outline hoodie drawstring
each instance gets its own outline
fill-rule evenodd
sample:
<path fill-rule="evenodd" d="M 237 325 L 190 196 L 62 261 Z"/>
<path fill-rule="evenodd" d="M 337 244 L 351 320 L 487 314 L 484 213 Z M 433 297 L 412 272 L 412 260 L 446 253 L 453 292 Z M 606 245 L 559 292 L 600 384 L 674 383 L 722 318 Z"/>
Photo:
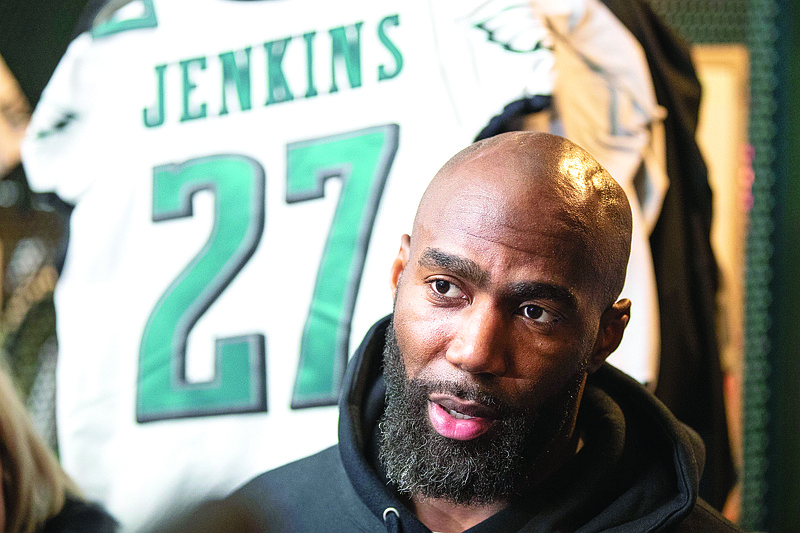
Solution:
<path fill-rule="evenodd" d="M 399 512 L 395 508 L 391 507 L 387 507 L 383 513 L 383 517 L 384 523 L 388 533 L 401 533 L 401 529 L 399 517 Z"/>

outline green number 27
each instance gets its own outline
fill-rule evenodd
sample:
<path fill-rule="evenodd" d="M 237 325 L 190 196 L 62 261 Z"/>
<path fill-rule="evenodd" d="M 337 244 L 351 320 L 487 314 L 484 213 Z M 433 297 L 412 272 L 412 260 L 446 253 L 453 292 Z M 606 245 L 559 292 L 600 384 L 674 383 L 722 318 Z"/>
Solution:
<path fill-rule="evenodd" d="M 192 215 L 192 196 L 200 190 L 211 191 L 215 199 L 215 219 L 210 239 L 165 291 L 151 313 L 140 344 L 136 415 L 139 422 L 189 417 L 266 411 L 266 342 L 263 334 L 256 332 L 216 341 L 214 378 L 209 381 L 191 384 L 186 377 L 187 338 L 195 324 L 238 274 L 256 250 L 265 227 L 265 173 L 258 161 L 239 155 L 217 155 L 154 168 L 153 220 L 158 223 Z M 327 178 L 341 179 L 341 190 L 318 271 L 313 298 L 302 336 L 300 357 L 291 405 L 296 408 L 335 404 L 349 351 L 350 324 L 373 224 L 384 186 L 397 149 L 399 126 L 390 124 L 287 145 L 286 202 L 290 204 L 323 198 Z"/>

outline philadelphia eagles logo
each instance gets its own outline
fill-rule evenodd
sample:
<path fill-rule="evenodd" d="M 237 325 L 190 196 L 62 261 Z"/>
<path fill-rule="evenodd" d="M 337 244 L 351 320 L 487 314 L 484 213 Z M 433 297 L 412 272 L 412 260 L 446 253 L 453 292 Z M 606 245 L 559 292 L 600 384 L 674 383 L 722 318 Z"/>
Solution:
<path fill-rule="evenodd" d="M 469 17 L 473 27 L 485 32 L 488 41 L 498 44 L 508 51 L 518 53 L 527 53 L 545 50 L 552 52 L 553 44 L 549 29 L 543 17 L 539 17 L 531 8 L 531 3 L 517 0 L 489 0 L 476 9 Z"/>

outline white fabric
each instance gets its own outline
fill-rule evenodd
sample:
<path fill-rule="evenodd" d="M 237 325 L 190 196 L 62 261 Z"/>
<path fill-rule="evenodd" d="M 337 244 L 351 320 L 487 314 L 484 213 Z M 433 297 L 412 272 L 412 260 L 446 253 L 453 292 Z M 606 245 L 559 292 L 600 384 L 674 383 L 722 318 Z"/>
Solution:
<path fill-rule="evenodd" d="M 39 191 L 53 191 L 73 205 L 69 251 L 56 294 L 59 346 L 57 418 L 62 461 L 90 498 L 100 499 L 129 529 L 137 529 L 183 502 L 225 493 L 259 472 L 326 447 L 336 440 L 336 406 L 290 409 L 303 330 L 342 182 L 337 177 L 324 182 L 322 198 L 287 202 L 287 156 L 303 142 L 394 123 L 398 126 L 397 148 L 374 223 L 353 317 L 350 349 L 354 349 L 372 322 L 391 310 L 388 272 L 403 233 L 410 231 L 417 200 L 438 168 L 471 140 L 508 103 L 527 95 L 553 92 L 563 102 L 569 77 L 554 76 L 560 60 L 570 65 L 586 60 L 566 46 L 554 56 L 548 20 L 524 2 L 463 0 L 356 1 L 282 0 L 243 3 L 219 0 L 137 0 L 117 13 L 114 24 L 157 21 L 94 39 L 85 33 L 72 43 L 41 98 L 22 152 L 31 187 Z M 215 197 L 208 189 L 195 194 L 184 217 L 154 221 L 154 180 L 157 172 L 181 174 L 183 162 L 205 163 L 211 155 L 242 154 L 245 169 L 263 168 L 265 181 L 263 204 L 265 220 L 256 248 L 219 294 L 208 296 L 196 322 L 175 325 L 189 329 L 185 373 L 188 383 L 230 382 L 215 365 L 214 348 L 217 339 L 258 334 L 265 336 L 268 411 L 137 422 L 137 379 L 144 332 L 164 306 L 157 303 L 190 264 L 211 238 L 223 230 L 215 222 Z M 614 357 L 616 364 L 643 381 L 653 381 L 652 336 Z M 223 55 L 233 51 L 237 66 L 249 64 L 250 109 L 243 109 L 233 83 L 223 91 Z M 334 53 L 335 34 L 359 42 L 358 81 L 348 77 L 343 51 Z M 265 43 L 271 43 L 273 69 L 278 58 L 293 99 L 288 100 L 272 71 Z M 160 72 L 164 72 L 164 124 L 159 124 L 157 87 Z M 644 249 L 638 250 L 629 280 L 648 267 Z M 630 85 L 636 101 L 649 102 L 648 86 Z M 579 21 L 586 9 L 581 1 L 565 14 Z M 592 137 L 582 125 L 578 141 L 591 149 Z M 643 154 L 654 147 L 638 138 L 634 149 Z M 572 132 L 570 113 L 561 109 L 568 135 Z M 613 168 L 616 156 L 603 152 L 604 164 Z M 610 77 L 612 83 L 626 83 L 626 72 Z M 582 28 L 560 28 L 562 39 Z M 308 96 L 310 70 L 317 95 Z M 625 173 L 634 166 L 632 154 L 624 160 Z M 636 299 L 633 312 L 652 304 Z M 614 53 L 594 58 L 601 67 Z M 574 39 L 591 47 L 592 35 Z M 526 54 L 539 42 L 548 45 Z"/>

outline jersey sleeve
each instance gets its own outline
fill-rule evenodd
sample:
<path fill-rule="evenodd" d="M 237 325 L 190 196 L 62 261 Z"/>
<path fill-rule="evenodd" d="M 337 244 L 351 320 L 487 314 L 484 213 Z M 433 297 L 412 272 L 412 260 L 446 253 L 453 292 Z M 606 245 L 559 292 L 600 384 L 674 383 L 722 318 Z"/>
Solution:
<path fill-rule="evenodd" d="M 140 0 L 123 3 L 98 0 L 90 3 L 79 22 L 79 33 L 69 46 L 44 90 L 34 112 L 22 146 L 22 159 L 30 187 L 36 192 L 55 192 L 62 200 L 74 204 L 89 190 L 97 176 L 107 177 L 114 170 L 99 162 L 109 157 L 97 157 L 97 152 L 127 142 L 124 138 L 115 137 L 114 132 L 120 130 L 115 122 L 118 109 L 126 108 L 125 95 L 118 90 L 117 80 L 126 75 L 126 64 L 131 59 L 124 54 L 125 46 L 119 42 L 129 42 L 128 49 L 135 50 L 148 38 L 137 30 L 156 28 L 157 22 L 152 0 Z"/>
<path fill-rule="evenodd" d="M 22 144 L 22 160 L 31 189 L 37 192 L 55 192 L 65 201 L 75 203 L 88 186 L 90 172 L 80 170 L 90 164 L 91 147 L 81 138 L 80 131 L 86 119 L 87 108 L 86 101 L 93 88 L 87 84 L 81 71 L 82 58 L 91 43 L 89 34 L 83 34 L 73 41 L 55 71 L 34 111 L 28 130 Z"/>

